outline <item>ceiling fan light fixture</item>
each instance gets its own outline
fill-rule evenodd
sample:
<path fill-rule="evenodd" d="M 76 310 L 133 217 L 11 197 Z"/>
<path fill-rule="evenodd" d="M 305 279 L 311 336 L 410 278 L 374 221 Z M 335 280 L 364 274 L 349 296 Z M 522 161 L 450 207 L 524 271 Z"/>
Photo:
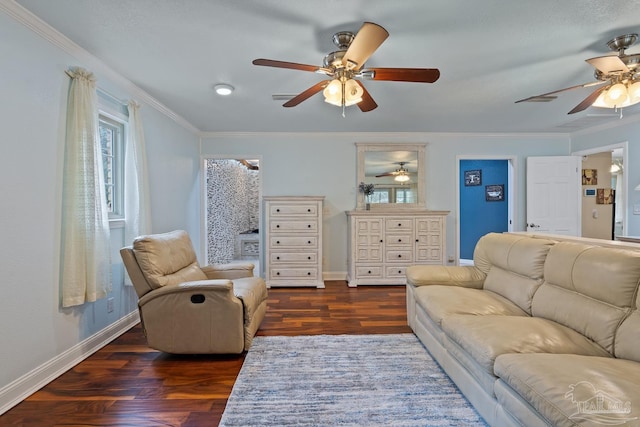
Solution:
<path fill-rule="evenodd" d="M 362 101 L 362 97 L 364 92 L 361 86 L 353 79 L 350 79 L 345 82 L 344 91 L 345 89 L 345 105 L 348 106 L 356 104 Z"/>
<path fill-rule="evenodd" d="M 342 106 L 342 85 L 340 81 L 334 78 L 329 84 L 323 91 L 323 94 L 327 103 L 338 106 Z"/>
<path fill-rule="evenodd" d="M 628 94 L 626 86 L 622 83 L 617 83 L 607 89 L 604 98 L 604 102 L 609 108 L 622 107 L 627 103 L 628 99 Z"/>
<path fill-rule="evenodd" d="M 229 95 L 234 91 L 234 87 L 228 84 L 220 83 L 222 84 L 218 84 L 214 85 L 214 89 L 218 95 L 224 96 L 228 96 Z"/>
<path fill-rule="evenodd" d="M 629 101 L 633 104 L 640 102 L 640 81 L 635 81 L 637 82 L 634 82 L 628 86 L 628 91 Z"/>
<path fill-rule="evenodd" d="M 404 173 L 396 176 L 395 176 L 394 180 L 398 182 L 406 182 L 410 180 L 410 176 L 408 174 Z"/>

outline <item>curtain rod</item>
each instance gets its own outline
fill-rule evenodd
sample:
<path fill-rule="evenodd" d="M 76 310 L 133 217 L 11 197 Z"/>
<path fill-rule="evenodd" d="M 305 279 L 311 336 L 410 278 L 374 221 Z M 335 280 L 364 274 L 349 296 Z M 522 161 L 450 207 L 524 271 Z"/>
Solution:
<path fill-rule="evenodd" d="M 111 100 L 115 101 L 123 106 L 128 106 L 128 102 L 124 101 L 112 94 L 97 86 L 96 90 L 106 97 L 110 98 Z M 66 73 L 69 77 L 73 78 L 72 74 L 69 70 L 65 70 L 65 75 Z"/>

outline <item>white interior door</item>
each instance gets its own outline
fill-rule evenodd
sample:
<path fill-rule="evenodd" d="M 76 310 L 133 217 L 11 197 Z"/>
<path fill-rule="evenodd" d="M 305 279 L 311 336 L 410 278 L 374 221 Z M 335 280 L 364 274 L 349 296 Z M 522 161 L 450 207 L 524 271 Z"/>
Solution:
<path fill-rule="evenodd" d="M 542 232 L 550 234 L 557 234 L 579 236 L 581 228 L 579 203 L 581 194 L 581 156 L 552 156 L 550 157 L 527 157 L 527 203 L 526 231 L 531 232 Z"/>

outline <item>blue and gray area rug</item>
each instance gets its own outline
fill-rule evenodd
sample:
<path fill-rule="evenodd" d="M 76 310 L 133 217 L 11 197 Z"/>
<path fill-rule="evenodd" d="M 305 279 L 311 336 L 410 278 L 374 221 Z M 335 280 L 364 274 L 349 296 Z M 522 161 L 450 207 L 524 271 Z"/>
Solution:
<path fill-rule="evenodd" d="M 330 335 L 286 337 L 282 336 L 256 337 L 234 386 L 221 421 L 222 426 L 487 426 L 482 419 L 413 334 L 394 334 L 390 335 Z"/>

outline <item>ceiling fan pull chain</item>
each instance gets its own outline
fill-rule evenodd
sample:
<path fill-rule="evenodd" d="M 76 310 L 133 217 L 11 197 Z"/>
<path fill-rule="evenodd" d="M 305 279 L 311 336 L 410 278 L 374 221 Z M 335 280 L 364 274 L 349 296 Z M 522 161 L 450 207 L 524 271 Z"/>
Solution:
<path fill-rule="evenodd" d="M 346 105 L 345 84 L 345 79 L 343 78 L 341 78 L 342 92 L 341 98 L 342 96 L 342 103 L 341 101 L 342 107 L 342 117 L 345 118 L 346 118 L 346 111 L 345 113 L 346 107 L 345 103 Z"/>

